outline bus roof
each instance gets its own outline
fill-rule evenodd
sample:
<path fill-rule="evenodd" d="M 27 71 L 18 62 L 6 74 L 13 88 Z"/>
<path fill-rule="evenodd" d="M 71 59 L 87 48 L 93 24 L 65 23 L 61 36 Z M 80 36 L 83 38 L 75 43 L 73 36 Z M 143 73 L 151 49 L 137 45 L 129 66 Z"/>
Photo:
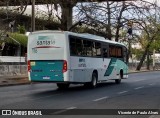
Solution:
<path fill-rule="evenodd" d="M 31 32 L 30 35 L 34 34 L 47 33 L 62 33 L 67 35 L 78 36 L 76 37 L 81 37 L 89 39 L 103 42 L 107 42 L 113 44 L 121 45 L 126 47 L 124 44 L 117 42 L 106 39 L 103 37 L 91 34 L 87 33 L 76 33 L 67 31 L 53 30 L 43 30 L 39 31 Z"/>

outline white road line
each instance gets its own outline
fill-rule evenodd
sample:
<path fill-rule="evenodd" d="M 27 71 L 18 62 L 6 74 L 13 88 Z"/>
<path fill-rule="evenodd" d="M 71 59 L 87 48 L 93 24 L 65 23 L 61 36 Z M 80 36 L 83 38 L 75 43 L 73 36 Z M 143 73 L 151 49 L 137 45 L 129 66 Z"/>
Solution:
<path fill-rule="evenodd" d="M 55 94 L 47 96 L 36 98 L 31 98 L 28 100 L 37 100 L 50 97 L 61 95 L 64 93 L 57 93 L 59 94 Z"/>
<path fill-rule="evenodd" d="M 118 94 L 122 94 L 127 92 L 129 91 L 120 91 L 122 92 L 118 92 Z"/>
<path fill-rule="evenodd" d="M 137 90 L 145 87 L 143 86 L 139 87 L 133 89 Z"/>
<path fill-rule="evenodd" d="M 68 107 L 70 108 L 65 108 L 69 110 L 72 109 L 76 109 L 78 107 Z"/>
<path fill-rule="evenodd" d="M 137 82 L 145 80 L 146 79 L 142 79 L 138 80 L 133 81 L 136 82 Z"/>
<path fill-rule="evenodd" d="M 78 107 L 70 107 L 63 110 L 60 110 L 56 112 L 52 113 L 53 115 L 62 113 L 72 109 L 76 109 Z"/>
<path fill-rule="evenodd" d="M 151 86 L 155 85 L 153 82 L 152 84 L 148 84 Z"/>
<path fill-rule="evenodd" d="M 109 97 L 107 96 L 93 100 L 93 101 L 97 102 L 96 101 L 104 100 L 102 99 L 107 99 Z"/>

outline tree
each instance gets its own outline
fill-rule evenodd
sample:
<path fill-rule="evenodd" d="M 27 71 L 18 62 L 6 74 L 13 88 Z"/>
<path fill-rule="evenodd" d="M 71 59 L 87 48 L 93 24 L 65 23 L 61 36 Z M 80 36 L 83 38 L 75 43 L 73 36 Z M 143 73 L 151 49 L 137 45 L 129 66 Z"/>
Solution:
<path fill-rule="evenodd" d="M 140 70 L 144 60 L 145 60 L 147 54 L 147 69 L 149 69 L 149 51 L 150 47 L 154 41 L 154 40 L 158 40 L 157 35 L 158 34 L 160 33 L 160 27 L 159 23 L 160 25 L 159 19 L 156 18 L 158 18 L 157 16 L 158 14 L 156 12 L 155 8 L 156 10 L 158 7 L 154 4 L 153 3 L 152 8 L 152 12 L 149 12 L 145 14 L 149 14 L 145 16 L 147 17 L 145 17 L 140 21 L 142 22 L 137 21 L 138 25 L 139 28 L 142 29 L 143 29 L 143 35 L 145 32 L 145 38 L 147 41 L 147 43 L 145 47 L 144 52 L 139 64 L 136 69 L 136 70 Z M 153 12 L 153 11 L 155 10 L 155 12 Z"/>
<path fill-rule="evenodd" d="M 17 30 L 18 28 L 18 33 L 23 34 L 25 34 L 26 33 L 25 28 L 24 26 L 18 25 Z"/>
<path fill-rule="evenodd" d="M 76 5 L 78 0 L 46 0 L 42 2 L 47 4 L 46 5 L 47 11 L 45 11 L 39 12 L 43 14 L 44 17 L 45 15 L 46 20 L 51 21 L 56 20 L 54 19 L 58 19 L 59 23 L 60 21 L 61 27 L 58 29 L 65 30 L 69 30 L 70 28 L 71 26 L 72 28 L 72 17 L 73 13 L 72 15 L 73 10 L 72 10 L 75 5 Z"/>
<path fill-rule="evenodd" d="M 156 10 L 154 9 L 158 9 L 158 6 L 154 3 L 149 2 L 141 0 L 137 0 L 136 2 L 134 1 L 111 2 L 105 1 L 107 2 L 97 3 L 99 2 L 91 3 L 84 4 L 82 3 L 77 6 L 78 12 L 76 18 L 84 21 L 86 26 L 92 29 L 98 34 L 97 32 L 102 32 L 106 35 L 105 37 L 111 40 L 111 39 L 115 39 L 115 41 L 119 41 L 121 37 L 121 39 L 127 39 L 124 37 L 128 36 L 123 34 L 124 38 L 120 36 L 122 31 L 123 32 L 129 30 L 127 29 L 134 30 L 133 35 L 131 31 L 130 33 L 133 37 L 138 35 L 139 36 L 145 32 L 147 37 L 146 38 L 147 42 L 148 42 L 144 50 L 144 54 L 143 54 L 140 62 L 136 70 L 140 70 L 141 67 L 145 58 L 149 51 L 149 47 L 150 47 L 154 39 L 156 34 L 160 32 L 157 26 L 157 20 L 155 23 L 155 16 Z M 131 25 L 128 25 L 129 22 L 131 22 Z M 158 12 L 157 15 L 158 17 Z"/>
<path fill-rule="evenodd" d="M 139 12 L 141 13 L 139 15 L 143 17 L 143 11 L 147 11 L 149 9 L 145 7 L 148 5 L 150 5 L 152 4 L 141 0 L 139 0 L 139 2 L 141 6 L 134 1 L 128 1 L 116 2 L 112 2 L 106 1 L 106 2 L 82 3 L 78 5 L 77 6 L 77 15 L 75 16 L 76 20 L 79 19 L 84 22 L 84 24 L 88 26 L 96 32 L 104 32 L 106 38 L 110 39 L 108 40 L 115 39 L 115 41 L 119 41 L 121 33 L 122 32 L 125 30 L 128 30 L 128 22 L 130 22 L 139 19 L 138 16 L 136 17 L 135 18 L 135 14 Z"/>
<path fill-rule="evenodd" d="M 29 3 L 29 1 L 27 0 L 22 0 L 24 1 L 19 0 L 15 0 L 15 4 L 17 2 L 21 5 L 19 6 L 13 6 L 15 5 L 13 1 L 11 8 L 10 5 L 9 7 L 10 3 L 9 1 L 11 0 L 7 0 L 5 1 L 1 1 L 1 5 L 2 4 L 6 5 L 3 7 L 1 7 L 0 12 L 2 12 L 6 13 L 6 18 L 4 19 L 0 19 L 0 21 L 2 24 L 1 26 L 0 37 L 2 37 L 9 31 L 10 31 L 11 28 L 12 30 L 16 21 L 15 19 L 18 17 L 20 16 L 18 15 L 23 15 Z M 16 16 L 15 14 L 16 12 L 17 14 Z M 5 22 L 5 26 L 3 23 Z M 7 22 L 8 24 L 7 26 L 6 24 Z M 14 14 L 13 16 L 12 13 L 14 13 Z"/>

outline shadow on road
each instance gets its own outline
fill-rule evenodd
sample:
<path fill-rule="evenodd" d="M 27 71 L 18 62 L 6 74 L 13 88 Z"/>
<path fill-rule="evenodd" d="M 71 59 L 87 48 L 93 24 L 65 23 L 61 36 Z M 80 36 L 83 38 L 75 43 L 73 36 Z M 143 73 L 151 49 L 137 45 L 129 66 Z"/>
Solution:
<path fill-rule="evenodd" d="M 113 82 L 108 82 L 104 83 L 99 83 L 96 88 L 91 88 L 83 86 L 83 84 L 75 85 L 71 85 L 68 89 L 62 90 L 58 89 L 57 87 L 57 89 L 42 91 L 43 92 L 39 92 L 32 94 L 32 97 L 36 98 L 40 97 L 44 96 L 42 97 L 56 95 L 64 93 L 62 94 L 65 95 L 69 94 L 67 95 L 76 94 L 74 93 L 79 94 L 85 94 L 87 93 L 100 91 L 105 89 L 107 92 L 107 90 L 109 91 L 111 87 L 124 86 L 125 83 L 117 84 L 116 84 Z"/>

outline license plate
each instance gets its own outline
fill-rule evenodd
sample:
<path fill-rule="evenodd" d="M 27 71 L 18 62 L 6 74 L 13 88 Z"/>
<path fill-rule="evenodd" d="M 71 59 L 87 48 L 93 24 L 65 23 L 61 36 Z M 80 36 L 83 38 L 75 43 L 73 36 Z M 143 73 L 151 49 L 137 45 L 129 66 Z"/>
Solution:
<path fill-rule="evenodd" d="M 51 78 L 49 77 L 43 77 L 43 79 L 47 79 L 47 80 Z"/>

